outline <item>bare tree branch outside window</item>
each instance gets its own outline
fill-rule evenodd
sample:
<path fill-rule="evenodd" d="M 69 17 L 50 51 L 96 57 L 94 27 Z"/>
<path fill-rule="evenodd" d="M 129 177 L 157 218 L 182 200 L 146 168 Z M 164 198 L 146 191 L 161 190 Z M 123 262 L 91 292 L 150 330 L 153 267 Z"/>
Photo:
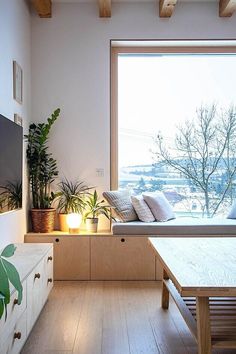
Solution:
<path fill-rule="evenodd" d="M 188 120 L 177 128 L 173 146 L 171 146 L 160 133 L 155 138 L 155 148 L 152 153 L 154 158 L 155 163 L 162 163 L 177 171 L 188 180 L 191 185 L 202 195 L 202 215 L 208 217 L 213 217 L 219 210 L 232 203 L 234 195 L 236 167 L 236 111 L 234 105 L 226 109 L 220 109 L 214 104 L 210 106 L 202 106 L 196 110 L 196 116 L 192 119 Z"/>

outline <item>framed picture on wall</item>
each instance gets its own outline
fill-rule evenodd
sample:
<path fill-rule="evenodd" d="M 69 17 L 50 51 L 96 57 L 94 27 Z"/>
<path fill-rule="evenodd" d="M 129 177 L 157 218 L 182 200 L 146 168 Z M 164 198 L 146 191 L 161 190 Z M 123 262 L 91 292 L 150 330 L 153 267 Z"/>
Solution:
<path fill-rule="evenodd" d="M 23 100 L 23 73 L 22 69 L 19 64 L 15 61 L 13 61 L 13 97 L 18 103 L 22 104 Z"/>

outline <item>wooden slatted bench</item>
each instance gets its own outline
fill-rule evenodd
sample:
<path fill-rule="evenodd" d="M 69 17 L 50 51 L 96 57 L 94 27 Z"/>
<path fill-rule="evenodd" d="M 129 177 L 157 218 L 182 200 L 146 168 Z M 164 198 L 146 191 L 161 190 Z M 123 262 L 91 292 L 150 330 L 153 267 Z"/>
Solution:
<path fill-rule="evenodd" d="M 193 238 L 195 239 L 187 238 L 182 239 L 170 238 L 163 239 L 149 238 L 150 242 L 163 266 L 162 309 L 168 309 L 170 293 L 198 344 L 198 354 L 210 354 L 213 348 L 236 348 L 236 238 Z"/>

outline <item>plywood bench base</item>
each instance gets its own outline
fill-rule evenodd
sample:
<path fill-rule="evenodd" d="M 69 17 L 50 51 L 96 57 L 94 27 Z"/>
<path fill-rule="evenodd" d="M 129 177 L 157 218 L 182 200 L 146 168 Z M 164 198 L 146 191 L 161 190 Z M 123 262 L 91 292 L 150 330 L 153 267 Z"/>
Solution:
<path fill-rule="evenodd" d="M 210 322 L 211 344 L 211 348 L 220 348 L 231 349 L 236 348 L 236 297 L 209 297 L 209 312 Z M 197 313 L 197 297 L 181 297 L 179 293 L 171 280 L 163 279 L 163 283 L 165 284 L 165 292 L 167 288 L 168 289 L 186 323 L 197 342 L 198 342 Z M 205 297 L 201 298 L 205 300 Z"/>

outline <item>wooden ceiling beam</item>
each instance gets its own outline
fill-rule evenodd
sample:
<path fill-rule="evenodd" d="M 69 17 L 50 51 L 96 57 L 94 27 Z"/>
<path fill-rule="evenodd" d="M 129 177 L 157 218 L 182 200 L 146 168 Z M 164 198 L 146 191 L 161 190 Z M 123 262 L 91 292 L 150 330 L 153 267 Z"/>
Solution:
<path fill-rule="evenodd" d="M 39 17 L 44 18 L 51 18 L 52 16 L 52 5 L 51 0 L 32 0 L 32 3 L 39 16 Z"/>
<path fill-rule="evenodd" d="M 236 10 L 236 0 L 220 0 L 219 5 L 219 16 L 222 17 L 231 17 Z"/>
<path fill-rule="evenodd" d="M 159 16 L 163 18 L 167 18 L 171 17 L 174 10 L 175 6 L 177 2 L 177 0 L 159 0 Z"/>
<path fill-rule="evenodd" d="M 111 0 L 98 0 L 99 6 L 99 17 L 104 18 L 108 17 L 107 18 L 111 17 Z"/>

